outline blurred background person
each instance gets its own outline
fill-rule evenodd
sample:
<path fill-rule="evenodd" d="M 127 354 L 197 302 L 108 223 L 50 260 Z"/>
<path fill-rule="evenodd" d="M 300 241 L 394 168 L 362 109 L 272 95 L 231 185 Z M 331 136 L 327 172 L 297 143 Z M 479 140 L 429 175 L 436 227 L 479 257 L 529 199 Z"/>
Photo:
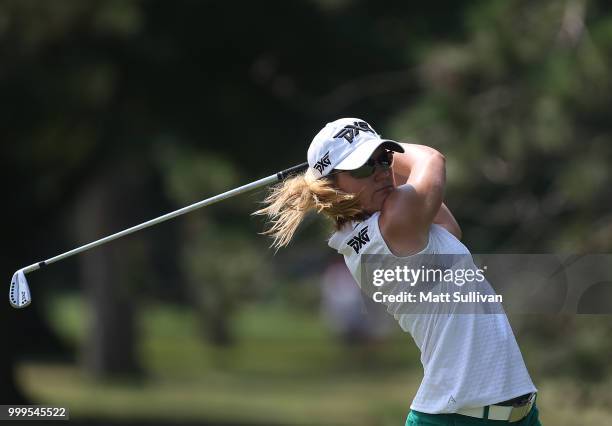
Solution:
<path fill-rule="evenodd" d="M 326 268 L 322 277 L 322 299 L 321 303 L 322 313 L 330 329 L 347 344 L 374 344 L 389 335 L 393 322 L 387 314 L 385 308 L 373 302 L 364 296 L 341 258 L 334 258 Z"/>

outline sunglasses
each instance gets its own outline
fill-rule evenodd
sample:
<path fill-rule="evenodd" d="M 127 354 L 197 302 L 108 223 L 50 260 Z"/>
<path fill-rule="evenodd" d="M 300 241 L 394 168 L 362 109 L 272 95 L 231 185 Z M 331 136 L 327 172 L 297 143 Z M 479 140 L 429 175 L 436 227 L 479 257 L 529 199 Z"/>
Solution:
<path fill-rule="evenodd" d="M 371 157 L 364 165 L 356 169 L 346 171 L 353 177 L 358 179 L 365 178 L 372 176 L 375 172 L 377 166 L 384 170 L 388 169 L 392 166 L 393 160 L 393 151 L 386 150 L 375 157 Z"/>

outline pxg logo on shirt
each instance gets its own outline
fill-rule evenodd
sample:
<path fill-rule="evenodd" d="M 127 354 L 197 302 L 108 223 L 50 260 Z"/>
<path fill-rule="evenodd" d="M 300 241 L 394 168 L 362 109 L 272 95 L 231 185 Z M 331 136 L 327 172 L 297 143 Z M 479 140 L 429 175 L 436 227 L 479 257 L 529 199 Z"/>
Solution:
<path fill-rule="evenodd" d="M 358 254 L 362 247 L 368 243 L 370 239 L 367 233 L 368 228 L 367 226 L 362 229 L 352 238 L 346 244 L 353 248 L 356 254 Z"/>
<path fill-rule="evenodd" d="M 348 143 L 352 143 L 354 139 L 359 133 L 361 131 L 375 133 L 373 129 L 369 125 L 369 124 L 363 121 L 355 121 L 353 125 L 347 125 L 332 137 L 335 138 L 344 138 Z"/>
<path fill-rule="evenodd" d="M 331 162 L 329 156 L 329 151 L 325 153 L 325 154 L 320 160 L 315 163 L 314 168 L 322 174 L 325 169 L 326 168 L 331 165 Z"/>

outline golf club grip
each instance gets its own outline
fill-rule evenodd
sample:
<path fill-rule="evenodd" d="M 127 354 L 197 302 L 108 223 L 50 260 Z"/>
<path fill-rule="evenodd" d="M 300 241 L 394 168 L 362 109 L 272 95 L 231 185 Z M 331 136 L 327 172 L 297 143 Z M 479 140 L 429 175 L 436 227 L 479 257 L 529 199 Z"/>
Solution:
<path fill-rule="evenodd" d="M 308 163 L 306 162 L 301 164 L 300 164 L 284 170 L 277 173 L 278 182 L 279 181 L 281 181 L 293 174 L 299 173 L 306 170 L 308 167 Z"/>

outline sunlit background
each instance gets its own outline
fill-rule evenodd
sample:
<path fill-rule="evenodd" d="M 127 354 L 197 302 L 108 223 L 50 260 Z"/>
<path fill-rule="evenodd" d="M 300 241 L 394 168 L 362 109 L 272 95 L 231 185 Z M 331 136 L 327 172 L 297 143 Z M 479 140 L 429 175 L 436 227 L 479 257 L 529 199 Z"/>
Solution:
<path fill-rule="evenodd" d="M 612 247 L 612 3 L 603 0 L 483 1 L 452 0 L 432 2 L 332 0 L 246 2 L 215 1 L 55 0 L 0 0 L 0 72 L 3 208 L 1 269 L 7 284 L 16 269 L 304 161 L 310 138 L 327 122 L 343 116 L 362 117 L 387 138 L 430 145 L 446 154 L 448 176 L 446 202 L 462 226 L 465 244 L 475 253 L 607 253 Z M 4 337 L 0 357 L 0 403 L 44 404 L 70 407 L 73 423 L 172 425 L 402 425 L 421 378 L 420 355 L 410 336 L 364 300 L 325 240 L 332 228 L 320 218 L 308 217 L 289 249 L 269 250 L 262 218 L 250 216 L 266 193 L 259 190 L 204 209 L 109 244 L 28 275 L 34 303 L 22 312 L 9 307 L 8 296 L 0 311 Z M 509 318 L 536 386 L 543 425 L 575 425 L 578 412 L 581 426 L 612 424 L 612 318 L 608 315 L 514 315 Z"/>

